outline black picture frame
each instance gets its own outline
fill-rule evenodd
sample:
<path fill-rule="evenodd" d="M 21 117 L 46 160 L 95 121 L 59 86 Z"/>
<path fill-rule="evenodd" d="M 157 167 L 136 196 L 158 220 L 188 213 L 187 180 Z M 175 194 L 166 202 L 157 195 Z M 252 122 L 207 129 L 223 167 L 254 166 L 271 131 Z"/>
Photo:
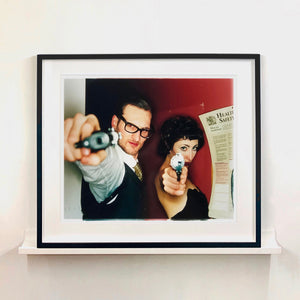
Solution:
<path fill-rule="evenodd" d="M 101 248 L 105 249 L 128 248 L 132 249 L 137 248 L 144 249 L 146 254 L 148 249 L 177 249 L 206 248 L 257 248 L 261 247 L 261 140 L 260 92 L 261 88 L 260 83 L 260 54 L 42 54 L 37 56 L 37 248 Z M 76 69 L 76 65 L 69 73 L 67 66 L 79 61 L 83 66 L 92 62 L 113 62 L 113 63 L 126 61 L 129 66 L 132 62 L 147 63 L 154 60 L 157 63 L 179 62 L 179 66 L 182 62 L 197 62 L 205 61 L 212 64 L 226 62 L 242 63 L 249 62 L 249 67 L 246 68 L 251 74 L 247 76 L 252 78 L 252 90 L 248 91 L 253 94 L 251 106 L 253 107 L 253 112 L 251 116 L 252 124 L 244 124 L 244 126 L 254 126 L 254 138 L 252 142 L 253 150 L 250 154 L 255 157 L 252 171 L 253 173 L 252 187 L 254 196 L 253 203 L 254 209 L 252 215 L 254 229 L 252 240 L 212 241 L 194 240 L 186 241 L 179 239 L 164 241 L 160 240 L 154 241 L 150 240 L 146 241 L 116 240 L 112 241 L 90 240 L 84 238 L 81 240 L 64 239 L 60 237 L 56 239 L 51 239 L 44 238 L 47 234 L 45 230 L 48 211 L 45 211 L 46 204 L 45 195 L 45 186 L 50 182 L 44 180 L 49 176 L 45 167 L 46 161 L 48 158 L 45 148 L 48 145 L 43 142 L 48 139 L 48 133 L 47 129 L 49 125 L 47 120 L 48 116 L 45 112 L 44 108 L 47 104 L 45 97 L 45 90 L 49 80 L 48 71 L 53 69 L 52 63 L 63 63 L 67 65 L 62 71 L 58 71 L 56 75 L 50 74 L 51 75 L 60 77 L 56 82 L 61 83 L 61 77 L 67 76 L 67 78 L 83 74 L 80 69 Z M 59 92 L 61 94 L 60 87 L 55 83 Z M 82 75 L 86 78 L 90 78 L 90 75 Z M 179 75 L 182 72 L 178 70 Z"/>

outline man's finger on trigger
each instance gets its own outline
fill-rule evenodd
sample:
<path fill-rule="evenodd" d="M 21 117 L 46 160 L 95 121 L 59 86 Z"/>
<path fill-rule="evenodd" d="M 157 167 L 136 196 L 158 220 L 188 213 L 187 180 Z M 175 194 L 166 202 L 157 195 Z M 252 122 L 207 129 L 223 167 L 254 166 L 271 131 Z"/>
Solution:
<path fill-rule="evenodd" d="M 91 150 L 87 148 L 82 147 L 84 148 L 80 148 L 79 150 L 81 151 L 82 156 L 89 156 L 91 154 Z"/>

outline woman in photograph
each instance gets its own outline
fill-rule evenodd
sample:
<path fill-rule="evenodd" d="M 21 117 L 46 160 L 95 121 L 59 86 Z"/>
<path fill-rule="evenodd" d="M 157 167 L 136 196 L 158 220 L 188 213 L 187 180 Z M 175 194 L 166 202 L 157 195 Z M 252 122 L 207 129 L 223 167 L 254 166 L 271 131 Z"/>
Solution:
<path fill-rule="evenodd" d="M 165 211 L 169 219 L 176 220 L 191 220 L 208 219 L 208 203 L 205 195 L 200 191 L 198 187 L 193 184 L 188 175 L 188 171 L 197 152 L 204 144 L 204 138 L 202 129 L 198 125 L 197 121 L 190 117 L 186 116 L 177 116 L 167 119 L 163 124 L 160 131 L 161 134 L 157 152 L 165 159 L 158 172 L 155 178 L 155 187 L 157 196 Z"/>

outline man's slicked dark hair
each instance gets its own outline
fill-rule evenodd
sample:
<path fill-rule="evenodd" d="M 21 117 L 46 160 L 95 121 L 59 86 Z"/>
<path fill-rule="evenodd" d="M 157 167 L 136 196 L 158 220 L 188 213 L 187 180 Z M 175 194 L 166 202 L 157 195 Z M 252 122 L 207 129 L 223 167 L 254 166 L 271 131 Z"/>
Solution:
<path fill-rule="evenodd" d="M 161 127 L 160 132 L 160 140 L 158 146 L 158 154 L 163 157 L 166 157 L 177 141 L 181 139 L 187 139 L 191 140 L 198 139 L 198 151 L 204 144 L 204 137 L 203 132 L 196 120 L 189 116 L 177 115 L 179 116 L 172 117 L 166 120 Z"/>
<path fill-rule="evenodd" d="M 115 115 L 119 117 L 123 115 L 124 109 L 127 105 L 132 105 L 139 108 L 143 109 L 152 113 L 152 109 L 149 102 L 144 96 L 138 95 L 130 95 L 132 96 L 127 96 L 118 100 L 115 107 Z"/>

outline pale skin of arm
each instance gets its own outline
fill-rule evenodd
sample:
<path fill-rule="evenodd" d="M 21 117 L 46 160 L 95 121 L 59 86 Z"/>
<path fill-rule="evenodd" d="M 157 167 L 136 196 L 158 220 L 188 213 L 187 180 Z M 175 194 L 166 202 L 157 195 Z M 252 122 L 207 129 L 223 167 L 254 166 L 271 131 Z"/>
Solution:
<path fill-rule="evenodd" d="M 99 121 L 96 116 L 91 114 L 86 116 L 82 114 L 78 113 L 73 118 L 69 118 L 64 121 L 64 159 L 71 162 L 78 161 L 85 165 L 95 166 L 99 164 L 106 158 L 107 154 L 105 150 L 101 150 L 95 153 L 91 153 L 90 149 L 84 148 L 76 149 L 74 145 L 77 142 L 91 135 L 95 131 L 100 129 Z"/>

